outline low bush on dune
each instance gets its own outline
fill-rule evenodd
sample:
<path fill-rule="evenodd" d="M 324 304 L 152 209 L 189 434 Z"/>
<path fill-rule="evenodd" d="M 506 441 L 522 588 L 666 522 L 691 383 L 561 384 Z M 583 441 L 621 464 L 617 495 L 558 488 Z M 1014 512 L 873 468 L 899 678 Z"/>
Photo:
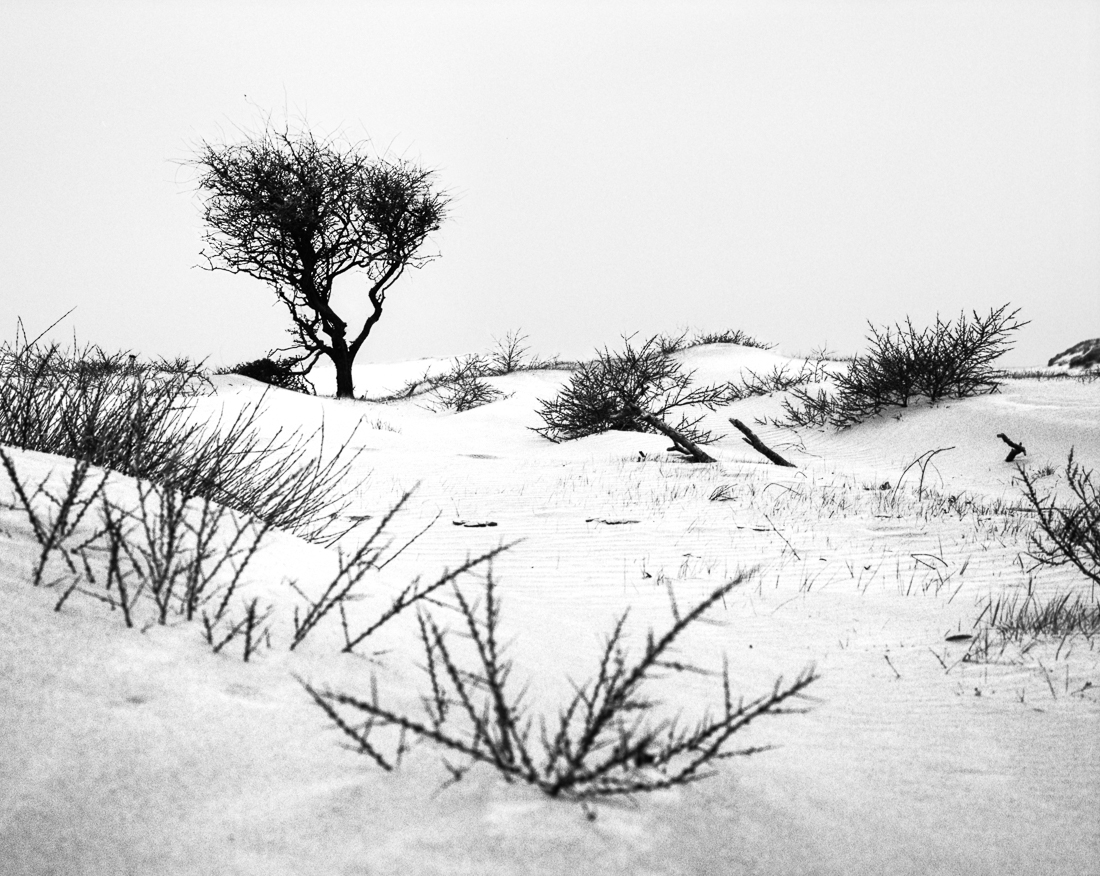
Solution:
<path fill-rule="evenodd" d="M 723 331 L 698 331 L 693 334 L 686 330 L 677 335 L 673 334 L 659 335 L 657 339 L 658 345 L 663 353 L 669 354 L 700 346 L 718 344 L 731 344 L 764 350 L 772 349 L 774 345 L 762 342 L 739 329 L 728 329 Z"/>
<path fill-rule="evenodd" d="M 488 404 L 503 397 L 504 393 L 492 386 L 485 378 L 495 374 L 483 357 L 472 355 L 456 361 L 449 372 L 429 380 L 432 388 L 428 391 L 437 410 L 448 410 L 460 413 Z"/>
<path fill-rule="evenodd" d="M 540 401 L 539 415 L 545 425 L 533 431 L 554 442 L 576 439 L 612 430 L 657 433 L 653 420 L 663 421 L 681 436 L 698 445 L 710 444 L 722 437 L 699 427 L 704 415 L 698 409 L 711 410 L 750 397 L 787 391 L 822 378 L 826 372 L 823 357 L 803 363 L 796 371 L 785 364 L 761 374 L 746 369 L 738 382 L 695 386 L 693 371 L 686 371 L 672 354 L 693 344 L 680 343 L 684 337 L 653 336 L 636 348 L 627 336 L 622 351 L 599 350 L 594 361 L 578 365 L 565 386 L 554 399 Z M 679 415 L 678 423 L 668 422 L 668 417 Z"/>
<path fill-rule="evenodd" d="M 956 322 L 946 322 L 938 317 L 934 326 L 917 330 L 910 321 L 883 328 L 870 327 L 870 352 L 853 359 L 847 371 L 834 375 L 835 392 L 820 390 L 814 395 L 801 388 L 793 390 L 793 400 L 785 401 L 785 425 L 850 427 L 891 408 L 906 407 L 913 401 L 924 399 L 933 403 L 945 399 L 960 399 L 997 391 L 1004 376 L 992 364 L 1011 348 L 1011 334 L 1027 324 L 1016 319 L 1020 309 L 1009 311 L 1005 304 L 982 317 L 975 311 L 970 319 L 963 313 Z"/>
<path fill-rule="evenodd" d="M 648 414 L 663 421 L 675 413 L 681 415 L 673 428 L 696 444 L 712 443 L 718 437 L 699 427 L 703 415 L 691 416 L 683 410 L 698 406 L 711 410 L 740 398 L 737 388 L 730 384 L 694 386 L 693 375 L 663 350 L 660 337 L 651 337 L 636 348 L 627 337 L 622 351 L 601 350 L 593 362 L 580 365 L 557 396 L 550 400 L 540 400 L 541 407 L 538 413 L 545 425 L 533 431 L 555 442 L 575 439 L 612 430 L 643 432 L 656 431 L 641 415 Z"/>
<path fill-rule="evenodd" d="M 272 386 L 306 394 L 315 394 L 313 386 L 304 375 L 294 370 L 294 361 L 286 359 L 274 359 L 266 357 L 217 370 L 216 374 L 236 374 L 254 379 Z"/>
<path fill-rule="evenodd" d="M 401 388 L 390 395 L 369 399 L 376 402 L 390 402 L 428 394 L 431 398 L 431 405 L 436 410 L 464 412 L 504 398 L 505 394 L 487 382 L 487 378 L 503 376 L 525 371 L 548 370 L 567 370 L 575 367 L 576 363 L 564 362 L 557 358 L 547 359 L 529 355 L 530 349 L 526 344 L 527 336 L 516 330 L 508 332 L 502 339 L 495 339 L 495 348 L 485 354 L 472 354 L 456 358 L 448 371 L 435 374 L 428 372 L 408 382 Z"/>
<path fill-rule="evenodd" d="M 323 431 L 310 435 L 297 432 L 266 434 L 259 427 L 261 404 L 248 406 L 230 420 L 196 424 L 187 415 L 193 397 L 210 391 L 210 383 L 199 365 L 185 361 L 141 363 L 128 353 L 109 354 L 96 347 L 67 349 L 24 340 L 0 346 L 0 444 L 64 456 L 176 489 L 185 495 L 206 498 L 314 540 L 331 541 L 341 534 L 339 518 L 357 485 L 346 483 L 355 456 L 344 445 L 325 461 Z"/>

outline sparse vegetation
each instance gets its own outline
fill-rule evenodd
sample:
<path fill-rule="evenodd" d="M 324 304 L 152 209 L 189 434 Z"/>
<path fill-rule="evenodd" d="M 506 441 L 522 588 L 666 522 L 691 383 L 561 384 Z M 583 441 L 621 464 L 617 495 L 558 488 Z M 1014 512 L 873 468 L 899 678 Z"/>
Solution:
<path fill-rule="evenodd" d="M 720 332 L 698 332 L 688 344 L 689 347 L 703 345 L 722 343 L 739 345 L 741 346 L 766 350 L 772 349 L 774 345 L 759 340 L 738 329 L 728 329 Z"/>
<path fill-rule="evenodd" d="M 64 456 L 180 491 L 186 497 L 203 497 L 317 541 L 333 541 L 349 528 L 342 515 L 358 485 L 346 481 L 357 454 L 344 445 L 326 458 L 323 432 L 261 434 L 262 402 L 245 408 L 231 418 L 203 423 L 188 418 L 188 408 L 195 396 L 211 392 L 209 382 L 199 366 L 185 362 L 145 364 L 126 353 L 109 354 L 94 346 L 67 351 L 55 344 L 43 345 L 23 338 L 20 343 L 0 345 L 0 444 Z"/>
<path fill-rule="evenodd" d="M 765 749 L 739 745 L 741 731 L 760 716 L 784 714 L 818 677 L 811 668 L 747 701 L 734 698 L 730 673 L 682 656 L 680 645 L 748 575 L 727 580 L 732 554 L 693 553 L 705 539 L 654 547 L 641 562 L 641 579 L 663 588 L 707 578 L 702 601 L 683 614 L 674 602 L 670 627 L 631 646 L 625 612 L 614 624 L 584 676 L 562 700 L 535 704 L 503 642 L 500 594 L 489 563 L 508 546 L 472 552 L 465 564 L 395 590 L 370 614 L 359 608 L 383 568 L 428 528 L 394 552 L 384 536 L 408 494 L 321 581 L 283 581 L 296 594 L 285 602 L 250 591 L 255 556 L 279 515 L 327 543 L 362 518 L 342 518 L 324 501 L 352 493 L 340 485 L 355 457 L 341 448 L 336 468 L 293 459 L 323 436 L 261 436 L 258 405 L 223 423 L 190 426 L 188 410 L 212 390 L 201 369 L 183 361 L 149 365 L 124 354 L 41 347 L 24 341 L 2 349 L 0 426 L 39 449 L 63 448 L 76 460 L 69 471 L 36 484 L 19 478 L 18 460 L 0 448 L 0 466 L 14 491 L 0 507 L 38 547 L 27 562 L 28 580 L 55 598 L 57 612 L 94 600 L 129 628 L 192 622 L 211 652 L 251 661 L 275 647 L 296 651 L 323 647 L 377 661 L 378 630 L 400 618 L 417 617 L 424 684 L 421 706 L 395 706 L 373 680 L 368 693 L 304 684 L 314 702 L 358 750 L 384 769 L 395 769 L 413 742 L 437 748 L 453 781 L 479 764 L 552 797 L 586 801 L 682 786 L 708 777 L 724 759 Z M 1039 483 L 1054 488 L 1051 466 L 1021 467 L 1024 505 L 944 492 L 944 483 L 929 484 L 938 449 L 926 451 L 904 468 L 832 483 L 775 471 L 758 478 L 715 465 L 711 475 L 641 454 L 584 491 L 570 469 L 560 495 L 585 492 L 589 523 L 646 525 L 672 503 L 696 502 L 697 516 L 722 514 L 734 538 L 761 554 L 770 579 L 807 599 L 828 587 L 880 587 L 949 605 L 976 577 L 970 558 L 943 546 L 941 537 L 964 518 L 989 552 L 974 565 L 991 567 L 1026 544 L 1037 566 L 1074 566 L 1093 583 L 1091 590 L 1037 586 L 981 591 L 980 615 L 969 632 L 970 610 L 936 655 L 945 668 L 996 659 L 996 645 L 1025 653 L 1043 638 L 1059 645 L 1099 634 L 1100 496 L 1093 477 L 1070 456 L 1063 478 L 1072 496 L 1039 495 Z M 738 382 L 698 388 L 660 337 L 636 345 L 627 337 L 623 352 L 604 350 L 577 370 L 561 395 L 542 407 L 582 424 L 576 434 L 557 434 L 556 441 L 613 428 L 647 432 L 649 410 L 672 415 L 706 437 L 698 410 L 833 379 L 834 362 L 823 357 L 759 374 L 746 370 Z M 457 359 L 447 372 L 422 380 L 410 392 L 449 410 L 467 410 L 500 395 L 487 379 L 537 367 L 518 332 L 508 334 L 495 353 Z M 660 685 L 686 673 L 718 676 L 712 709 L 683 719 L 659 700 Z M 828 531 L 830 517 L 865 518 L 869 534 L 850 555 L 829 550 L 853 530 Z M 95 465 L 145 479 L 123 487 L 132 501 L 120 502 L 119 481 Z M 893 680 L 911 679 L 903 658 L 886 654 Z M 895 533 L 905 550 L 876 553 L 885 533 Z M 765 605 L 772 584 L 756 578 L 754 599 Z M 468 577 L 487 569 L 478 599 Z"/>
<path fill-rule="evenodd" d="M 1035 592 L 1033 580 L 1029 579 L 1025 590 L 991 596 L 986 600 L 981 613 L 975 622 L 975 629 L 988 630 L 1006 640 L 1025 641 L 1041 637 L 1057 639 L 1077 635 L 1090 639 L 1100 633 L 1100 600 L 1094 590 L 1090 595 L 1075 591 L 1060 591 L 1044 596 Z"/>
<path fill-rule="evenodd" d="M 1029 369 L 1009 369 L 1004 372 L 1004 378 L 1014 380 L 1059 381 L 1072 381 L 1080 383 L 1090 383 L 1100 380 L 1100 369 L 1092 369 L 1080 371 Z"/>
<path fill-rule="evenodd" d="M 370 399 L 376 402 L 389 402 L 430 394 L 436 409 L 461 412 L 501 399 L 505 395 L 487 382 L 486 378 L 503 376 L 523 371 L 548 370 L 570 370 L 579 367 L 579 363 L 563 361 L 557 358 L 548 359 L 528 355 L 527 336 L 518 331 L 509 331 L 503 339 L 497 339 L 495 348 L 486 354 L 472 354 L 456 358 L 448 370 L 434 374 L 426 372 L 389 395 Z"/>
<path fill-rule="evenodd" d="M 686 329 L 677 334 L 662 334 L 657 337 L 657 345 L 666 355 L 699 346 L 715 344 L 732 344 L 765 350 L 772 349 L 774 345 L 762 342 L 740 330 L 729 329 L 722 331 L 714 332 L 698 331 L 692 334 Z"/>

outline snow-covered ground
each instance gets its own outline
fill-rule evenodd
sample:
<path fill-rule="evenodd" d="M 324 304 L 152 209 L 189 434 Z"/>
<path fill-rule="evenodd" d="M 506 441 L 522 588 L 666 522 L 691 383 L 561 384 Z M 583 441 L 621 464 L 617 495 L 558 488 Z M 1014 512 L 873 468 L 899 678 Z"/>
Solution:
<path fill-rule="evenodd" d="M 1027 570 L 1028 521 L 998 431 L 1026 445 L 1031 471 L 1063 466 L 1071 446 L 1084 466 L 1100 470 L 1100 381 L 1012 380 L 999 394 L 902 412 L 839 434 L 758 427 L 758 435 L 799 467 L 778 469 L 751 450 L 726 421 L 778 415 L 778 397 L 752 398 L 709 415 L 705 424 L 729 435 L 709 448 L 719 463 L 695 466 L 673 458 L 661 436 L 616 432 L 556 446 L 535 434 L 537 399 L 553 396 L 568 374 L 545 370 L 490 379 L 507 397 L 461 415 L 429 410 L 424 397 L 377 405 L 268 391 L 264 428 L 324 428 L 328 447 L 351 436 L 360 486 L 351 512 L 378 519 L 411 487 L 416 493 L 387 530 L 396 547 L 435 521 L 406 551 L 365 581 L 349 622 L 378 617 L 401 588 L 502 543 L 516 543 L 492 565 L 503 603 L 501 629 L 534 712 L 553 716 L 575 681 L 589 677 L 611 624 L 629 607 L 629 643 L 641 649 L 647 629 L 671 624 L 670 588 L 683 608 L 740 571 L 755 570 L 712 617 L 687 632 L 679 656 L 713 670 L 727 657 L 735 692 L 754 697 L 813 663 L 820 675 L 802 713 L 763 718 L 743 732 L 745 745 L 773 744 L 771 751 L 723 762 L 705 782 L 586 808 L 501 779 L 482 765 L 451 785 L 441 750 L 421 743 L 390 773 L 354 751 L 298 681 L 368 697 L 375 676 L 381 701 L 415 714 L 426 685 L 412 610 L 385 625 L 357 655 L 341 654 L 340 619 L 329 616 L 299 649 L 288 651 L 297 587 L 315 594 L 335 575 L 338 553 L 279 532 L 270 536 L 249 568 L 241 595 L 274 607 L 271 646 L 243 663 L 236 643 L 213 655 L 198 623 L 125 627 L 118 611 L 78 593 L 55 612 L 58 590 L 30 585 L 38 548 L 24 516 L 0 509 L 0 871 L 4 874 L 600 874 L 1100 874 L 1100 649 L 1083 638 L 999 646 L 985 660 L 961 661 L 972 643 L 947 638 L 971 632 L 988 597 L 1023 590 L 1031 573 L 1037 592 L 1090 591 L 1087 579 L 1070 568 Z M 678 354 L 700 380 L 731 379 L 743 368 L 765 371 L 788 360 L 772 352 L 716 344 Z M 665 711 L 691 719 L 721 702 L 718 680 L 689 673 L 655 689 Z M 217 377 L 218 394 L 195 401 L 195 418 L 255 401 L 265 390 L 248 378 Z M 359 388 L 378 395 L 424 373 L 422 362 L 360 369 Z M 10 451 L 24 483 L 65 476 L 72 464 L 60 458 Z M 120 503 L 137 501 L 133 481 L 112 476 L 106 489 Z M 914 458 L 940 447 L 921 484 Z M 339 545 L 346 553 L 370 532 L 369 521 Z M 0 501 L 12 490 L 0 471 Z"/>

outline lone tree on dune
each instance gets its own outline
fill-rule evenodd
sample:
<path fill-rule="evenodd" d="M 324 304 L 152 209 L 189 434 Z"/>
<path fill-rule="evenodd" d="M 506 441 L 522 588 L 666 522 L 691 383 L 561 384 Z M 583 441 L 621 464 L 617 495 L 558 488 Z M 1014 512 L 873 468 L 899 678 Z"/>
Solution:
<path fill-rule="evenodd" d="M 204 196 L 204 255 L 209 269 L 248 274 L 269 284 L 290 313 L 292 343 L 288 350 L 300 352 L 295 361 L 306 374 L 323 354 L 335 365 L 338 398 L 354 397 L 352 362 L 381 316 L 388 290 L 408 267 L 420 267 L 433 258 L 420 252 L 428 236 L 439 228 L 447 212 L 448 196 L 433 186 L 433 172 L 403 160 L 370 159 L 357 146 L 316 139 L 309 131 L 276 130 L 270 126 L 242 143 L 214 144 L 203 142 L 191 164 L 199 169 L 199 187 Z M 355 268 L 367 275 L 371 309 L 357 333 L 330 306 L 334 280 Z"/>

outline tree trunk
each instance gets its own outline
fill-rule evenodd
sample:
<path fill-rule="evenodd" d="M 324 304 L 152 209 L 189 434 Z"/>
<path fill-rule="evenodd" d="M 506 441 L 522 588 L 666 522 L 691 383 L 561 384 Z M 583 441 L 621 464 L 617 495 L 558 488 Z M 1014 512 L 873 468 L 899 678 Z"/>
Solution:
<path fill-rule="evenodd" d="M 336 391 L 336 398 L 355 398 L 352 371 L 353 358 L 340 338 L 338 343 L 334 343 L 333 349 L 329 355 L 335 367 L 337 384 Z"/>

